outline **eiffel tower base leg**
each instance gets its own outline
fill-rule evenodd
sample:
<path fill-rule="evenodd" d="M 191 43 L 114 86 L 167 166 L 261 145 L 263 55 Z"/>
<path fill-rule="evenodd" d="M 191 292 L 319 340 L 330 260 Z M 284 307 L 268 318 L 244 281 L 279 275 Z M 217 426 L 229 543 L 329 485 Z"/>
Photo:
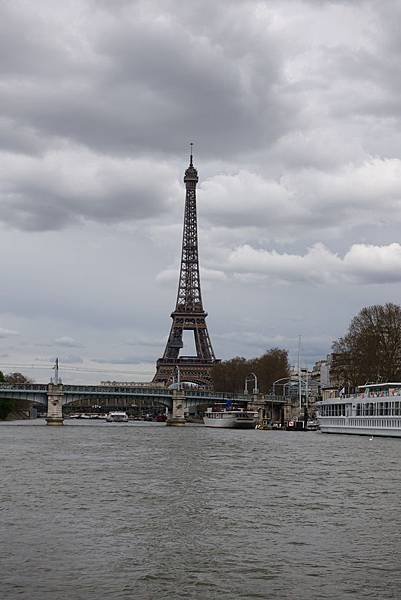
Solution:
<path fill-rule="evenodd" d="M 172 405 L 172 411 L 167 420 L 165 425 L 172 426 L 185 426 L 186 422 L 184 414 L 185 395 L 183 391 L 174 390 L 173 394 Z"/>

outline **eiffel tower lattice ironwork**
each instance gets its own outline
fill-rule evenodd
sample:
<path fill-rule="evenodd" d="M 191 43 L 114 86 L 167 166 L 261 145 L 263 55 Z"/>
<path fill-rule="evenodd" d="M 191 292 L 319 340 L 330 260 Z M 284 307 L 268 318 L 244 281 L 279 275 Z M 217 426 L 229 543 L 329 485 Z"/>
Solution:
<path fill-rule="evenodd" d="M 153 381 L 161 383 L 170 384 L 177 378 L 177 373 L 182 382 L 191 382 L 205 386 L 211 385 L 211 369 L 214 364 L 219 361 L 215 358 L 206 323 L 207 314 L 203 308 L 201 293 L 199 270 L 196 197 L 196 187 L 198 180 L 198 173 L 193 165 L 192 148 L 191 144 L 190 164 L 185 173 L 184 181 L 186 186 L 186 193 L 181 263 L 177 298 L 175 310 L 171 315 L 173 321 L 163 357 L 157 360 L 157 370 Z M 185 330 L 193 331 L 196 351 L 196 356 L 180 356 L 180 352 L 183 347 L 183 334 Z"/>

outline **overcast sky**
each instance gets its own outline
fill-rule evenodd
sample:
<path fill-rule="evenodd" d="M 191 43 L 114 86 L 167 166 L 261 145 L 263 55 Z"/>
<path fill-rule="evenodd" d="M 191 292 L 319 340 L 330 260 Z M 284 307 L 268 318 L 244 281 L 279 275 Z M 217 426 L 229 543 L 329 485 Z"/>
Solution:
<path fill-rule="evenodd" d="M 345 333 L 350 321 L 364 305 L 401 301 L 401 36 L 401 0 L 275 0 L 271 1 L 223 0 L 65 0 L 1 0 L 0 13 L 0 370 L 19 370 L 39 381 L 48 381 L 51 362 L 59 355 L 64 382 L 96 382 L 104 379 L 151 380 L 156 359 L 163 353 L 176 297 L 185 193 L 183 181 L 190 141 L 194 141 L 194 161 L 199 173 L 198 214 L 202 290 L 209 331 L 217 358 L 227 359 L 237 355 L 254 358 L 275 345 L 289 350 L 291 363 L 296 361 L 298 335 L 302 336 L 302 362 L 310 367 L 330 351 L 332 341 Z M 192 353 L 192 339 L 186 339 L 185 353 Z"/>

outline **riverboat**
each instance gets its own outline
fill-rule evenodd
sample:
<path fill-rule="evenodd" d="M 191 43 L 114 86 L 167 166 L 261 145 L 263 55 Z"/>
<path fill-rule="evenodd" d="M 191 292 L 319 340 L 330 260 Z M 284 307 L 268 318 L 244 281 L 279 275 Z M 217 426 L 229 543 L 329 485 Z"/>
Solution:
<path fill-rule="evenodd" d="M 255 429 L 258 416 L 257 412 L 240 409 L 224 409 L 214 410 L 209 407 L 203 417 L 204 425 L 208 427 L 221 428 L 250 429 Z"/>
<path fill-rule="evenodd" d="M 107 414 L 106 419 L 107 422 L 128 422 L 129 419 L 127 413 L 122 411 L 112 411 Z"/>
<path fill-rule="evenodd" d="M 316 403 L 319 428 L 322 433 L 357 434 L 361 435 L 401 437 L 401 383 L 389 383 L 369 384 L 358 387 L 358 393 L 353 395 L 346 395 L 341 393 L 336 397 L 320 401 Z"/>

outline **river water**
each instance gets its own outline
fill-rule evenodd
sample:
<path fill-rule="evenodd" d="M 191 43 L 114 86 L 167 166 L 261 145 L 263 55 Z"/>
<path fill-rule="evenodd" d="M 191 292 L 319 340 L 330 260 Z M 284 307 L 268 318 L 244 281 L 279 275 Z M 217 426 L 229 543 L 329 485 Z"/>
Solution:
<path fill-rule="evenodd" d="M 0 599 L 5 600 L 240 599 L 257 598 L 299 600 L 380 599 L 401 598 L 401 575 L 400 440 L 294 432 L 215 430 L 196 425 L 178 429 L 150 423 L 117 424 L 71 422 L 61 428 L 46 427 L 40 420 L 0 424 Z"/>

